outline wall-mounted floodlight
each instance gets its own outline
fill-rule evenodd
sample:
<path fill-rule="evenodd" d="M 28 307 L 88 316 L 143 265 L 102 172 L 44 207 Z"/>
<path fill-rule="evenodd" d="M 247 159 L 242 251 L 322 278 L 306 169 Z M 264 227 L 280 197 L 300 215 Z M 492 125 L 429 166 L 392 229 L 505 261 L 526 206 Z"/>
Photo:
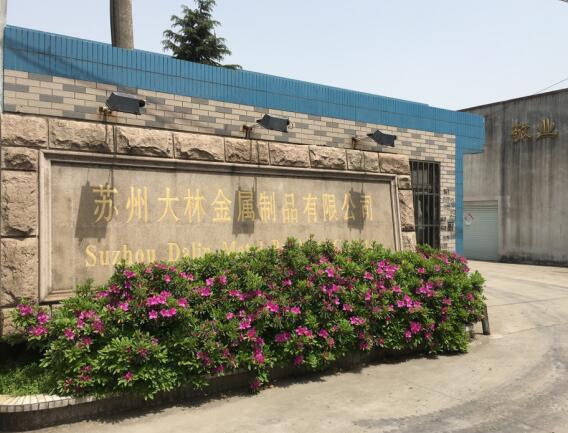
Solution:
<path fill-rule="evenodd" d="M 112 92 L 110 96 L 106 101 L 104 106 L 99 109 L 100 112 L 107 113 L 115 111 L 139 115 L 141 114 L 141 110 L 145 105 L 145 100 L 141 99 L 136 95 L 119 92 Z"/>
<path fill-rule="evenodd" d="M 288 127 L 290 123 L 289 119 L 276 117 L 265 114 L 262 118 L 257 120 L 256 124 L 250 125 L 243 125 L 243 131 L 245 132 L 246 138 L 250 138 L 253 129 L 259 125 L 266 129 L 271 130 L 279 131 L 284 133 L 288 133 Z"/>
<path fill-rule="evenodd" d="M 353 145 L 357 144 L 360 141 L 369 138 L 376 142 L 378 145 L 394 147 L 397 136 L 395 135 L 386 134 L 377 129 L 377 130 L 362 137 L 353 137 L 352 140 Z"/>

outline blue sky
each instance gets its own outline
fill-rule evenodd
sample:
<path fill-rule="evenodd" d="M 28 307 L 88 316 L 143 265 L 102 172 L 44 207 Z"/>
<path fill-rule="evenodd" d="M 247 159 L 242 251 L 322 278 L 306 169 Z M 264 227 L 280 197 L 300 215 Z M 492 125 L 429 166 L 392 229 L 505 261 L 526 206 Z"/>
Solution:
<path fill-rule="evenodd" d="M 456 109 L 532 94 L 568 76 L 568 3 L 557 0 L 370 0 L 218 0 L 214 15 L 222 24 L 216 33 L 226 39 L 233 54 L 226 62 L 239 64 L 249 70 L 421 102 L 440 107 Z M 108 0 L 8 0 L 8 24 L 106 42 L 110 41 Z M 181 3 L 192 4 L 192 0 L 133 0 L 135 48 L 161 52 L 162 31 L 170 26 L 169 16 L 180 11 Z M 550 90 L 568 86 L 567 81 Z"/>

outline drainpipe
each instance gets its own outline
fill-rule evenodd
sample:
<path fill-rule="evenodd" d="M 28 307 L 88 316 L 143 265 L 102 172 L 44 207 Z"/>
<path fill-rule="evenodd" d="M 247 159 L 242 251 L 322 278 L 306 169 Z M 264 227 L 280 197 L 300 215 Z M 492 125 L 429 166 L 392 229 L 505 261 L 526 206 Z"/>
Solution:
<path fill-rule="evenodd" d="M 7 0 L 0 0 L 0 113 L 4 112 L 3 111 L 4 99 L 3 95 L 4 73 L 4 66 L 3 62 L 4 54 L 4 31 L 6 24 L 7 4 Z"/>

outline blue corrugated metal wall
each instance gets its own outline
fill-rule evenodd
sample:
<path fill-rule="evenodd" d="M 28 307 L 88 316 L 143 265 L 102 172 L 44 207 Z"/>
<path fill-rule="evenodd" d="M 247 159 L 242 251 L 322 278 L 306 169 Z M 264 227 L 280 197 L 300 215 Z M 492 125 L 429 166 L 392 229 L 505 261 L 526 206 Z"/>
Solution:
<path fill-rule="evenodd" d="M 182 95 L 322 116 L 456 135 L 456 227 L 457 251 L 462 252 L 463 229 L 462 224 L 463 202 L 462 154 L 483 151 L 484 125 L 482 118 L 472 114 L 435 108 L 428 105 L 358 92 L 246 71 L 236 71 L 177 60 L 165 55 L 136 50 L 125 50 L 106 44 L 11 26 L 6 26 L 4 38 L 4 68 L 34 73 L 59 76 Z"/>

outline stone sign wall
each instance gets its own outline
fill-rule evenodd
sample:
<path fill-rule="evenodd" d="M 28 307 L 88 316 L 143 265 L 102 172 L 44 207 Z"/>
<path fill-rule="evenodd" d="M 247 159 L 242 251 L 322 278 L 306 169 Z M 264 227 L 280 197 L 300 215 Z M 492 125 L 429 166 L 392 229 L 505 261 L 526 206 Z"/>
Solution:
<path fill-rule="evenodd" d="M 387 175 L 357 175 L 341 173 L 318 173 L 302 170 L 278 170 L 178 164 L 175 169 L 166 168 L 149 161 L 116 160 L 70 157 L 57 153 L 45 153 L 44 173 L 40 196 L 45 198 L 40 210 L 45 226 L 39 239 L 47 252 L 40 272 L 46 275 L 41 288 L 41 299 L 57 299 L 88 279 L 101 284 L 110 276 L 115 265 L 122 261 L 131 262 L 176 261 L 185 256 L 194 257 L 218 250 L 233 252 L 255 246 L 282 245 L 288 235 L 304 240 L 311 236 L 323 240 L 331 240 L 339 246 L 344 240 L 376 241 L 391 249 L 400 249 L 400 236 L 395 177 Z"/>
<path fill-rule="evenodd" d="M 50 303 L 69 295 L 75 285 L 89 276 L 100 282 L 111 272 L 112 263 L 122 258 L 134 261 L 174 259 L 184 255 L 199 255 L 210 249 L 238 250 L 249 245 L 277 244 L 290 235 L 304 239 L 311 234 L 337 242 L 351 239 L 376 240 L 391 248 L 411 248 L 415 245 L 414 222 L 408 156 L 322 146 L 283 143 L 133 127 L 28 115 L 4 114 L 1 121 L 0 274 L 0 310 L 4 319 L 4 333 L 9 329 L 8 314 L 20 298 L 27 297 Z"/>

